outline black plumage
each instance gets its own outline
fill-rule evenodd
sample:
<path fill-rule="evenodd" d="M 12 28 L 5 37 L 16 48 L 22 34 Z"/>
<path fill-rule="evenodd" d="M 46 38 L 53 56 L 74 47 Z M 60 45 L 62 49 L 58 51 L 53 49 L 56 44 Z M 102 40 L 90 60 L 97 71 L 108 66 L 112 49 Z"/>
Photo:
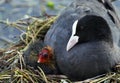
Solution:
<path fill-rule="evenodd" d="M 52 26 L 47 33 L 45 37 L 45 44 L 50 46 L 54 49 L 56 61 L 59 68 L 61 72 L 70 78 L 74 80 L 82 80 L 96 76 L 103 73 L 110 72 L 115 65 L 120 62 L 120 50 L 119 45 L 118 47 L 119 41 L 120 29 L 116 22 L 120 22 L 119 21 L 112 5 L 109 1 L 109 0 L 83 0 L 74 0 L 71 5 L 66 8 L 61 14 L 57 20 Z M 77 30 L 75 35 L 79 36 L 80 37 L 78 43 L 74 46 L 68 51 L 66 51 L 66 47 L 72 33 L 72 27 L 73 23 L 77 20 L 78 20 L 78 22 L 76 30 Z M 81 25 L 83 27 L 80 29 Z"/>

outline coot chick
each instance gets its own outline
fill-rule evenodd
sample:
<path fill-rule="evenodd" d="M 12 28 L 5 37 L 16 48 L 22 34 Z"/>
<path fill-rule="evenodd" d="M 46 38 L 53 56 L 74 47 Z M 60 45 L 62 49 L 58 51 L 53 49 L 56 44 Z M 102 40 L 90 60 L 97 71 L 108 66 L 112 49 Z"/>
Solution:
<path fill-rule="evenodd" d="M 49 62 L 50 59 L 51 59 L 51 61 L 53 61 L 53 59 L 52 58 L 53 58 L 53 54 L 51 48 L 48 47 L 48 46 L 46 46 L 42 40 L 36 40 L 35 42 L 33 42 L 29 45 L 28 49 L 25 50 L 23 55 L 24 55 L 25 63 L 26 63 L 26 65 L 28 65 L 34 68 L 34 69 L 37 69 L 38 68 L 38 65 L 44 71 L 45 74 L 58 74 L 58 71 L 56 67 L 56 65 L 53 65 L 49 63 L 49 64 L 47 64 L 45 63 L 47 61 L 47 63 Z M 50 59 L 49 58 L 45 57 L 48 52 L 48 55 L 50 55 Z M 46 61 L 45 60 L 42 56 L 42 60 L 41 57 L 39 58 L 40 55 L 42 55 L 43 56 L 46 58 Z M 40 54 L 39 52 L 41 52 Z M 44 64 L 43 64 L 44 61 Z M 52 57 L 52 58 L 51 57 Z"/>
<path fill-rule="evenodd" d="M 38 56 L 38 63 L 45 63 L 43 64 L 47 63 L 45 64 L 51 64 L 53 60 L 54 62 L 55 60 L 54 61 L 54 56 L 53 49 L 51 47 L 47 46 L 46 46 L 43 48 L 42 49 L 39 53 Z"/>
<path fill-rule="evenodd" d="M 66 8 L 61 14 L 57 20 L 52 26 L 47 33 L 45 37 L 45 44 L 50 46 L 53 48 L 55 55 L 57 65 L 62 73 L 69 77 L 72 80 L 83 80 L 105 73 L 110 72 L 115 65 L 120 62 L 120 49 L 118 45 L 119 43 L 119 36 L 120 32 L 119 28 L 117 24 L 118 21 L 117 16 L 111 3 L 107 0 L 74 0 L 71 5 Z"/>

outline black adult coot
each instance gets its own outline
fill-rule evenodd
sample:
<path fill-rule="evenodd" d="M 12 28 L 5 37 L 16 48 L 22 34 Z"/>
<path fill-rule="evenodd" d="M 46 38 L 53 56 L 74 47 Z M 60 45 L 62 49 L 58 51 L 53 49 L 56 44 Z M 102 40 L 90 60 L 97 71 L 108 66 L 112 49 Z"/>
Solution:
<path fill-rule="evenodd" d="M 110 72 L 115 65 L 120 62 L 120 49 L 118 45 L 119 43 L 119 35 L 120 33 L 119 28 L 117 24 L 118 20 L 114 10 L 111 4 L 108 0 L 74 0 L 62 13 L 57 20 L 49 30 L 46 35 L 44 40 L 46 45 L 48 45 L 52 47 L 54 51 L 57 64 L 61 72 L 73 80 L 82 80 L 96 76 L 103 73 Z"/>

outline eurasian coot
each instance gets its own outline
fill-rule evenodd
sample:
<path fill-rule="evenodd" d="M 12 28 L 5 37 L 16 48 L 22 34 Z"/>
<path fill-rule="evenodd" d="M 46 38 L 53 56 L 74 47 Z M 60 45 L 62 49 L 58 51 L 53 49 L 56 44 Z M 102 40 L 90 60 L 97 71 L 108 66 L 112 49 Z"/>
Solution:
<path fill-rule="evenodd" d="M 74 80 L 83 80 L 89 78 L 108 72 L 110 72 L 115 65 L 120 62 L 120 49 L 118 45 L 119 43 L 119 39 L 120 29 L 118 23 L 119 21 L 112 5 L 109 1 L 110 0 L 74 0 L 71 5 L 66 8 L 62 13 L 57 20 L 49 30 L 46 35 L 45 38 L 45 44 L 51 46 L 53 49 L 55 54 L 55 58 L 58 66 L 61 72 L 70 78 Z"/>
<path fill-rule="evenodd" d="M 44 44 L 45 43 L 41 40 L 36 40 L 36 41 L 31 43 L 28 48 L 28 49 L 25 50 L 23 56 L 24 54 L 24 57 L 26 65 L 28 65 L 35 68 L 33 69 L 37 69 L 38 67 L 38 66 L 43 70 L 45 74 L 58 74 L 59 72 L 57 68 L 58 67 L 53 67 L 57 65 L 55 63 L 54 65 L 53 54 L 51 48 L 50 48 Z M 38 55 L 42 55 L 43 56 L 39 58 L 41 58 L 41 61 L 39 60 L 38 59 Z M 47 52 L 50 56 L 51 57 L 47 57 L 46 53 L 47 55 Z M 40 54 L 39 52 L 40 51 L 44 54 Z M 39 61 L 40 63 L 37 62 L 37 60 Z M 49 62 L 50 61 L 52 62 Z M 43 63 L 45 64 L 42 64 Z"/>

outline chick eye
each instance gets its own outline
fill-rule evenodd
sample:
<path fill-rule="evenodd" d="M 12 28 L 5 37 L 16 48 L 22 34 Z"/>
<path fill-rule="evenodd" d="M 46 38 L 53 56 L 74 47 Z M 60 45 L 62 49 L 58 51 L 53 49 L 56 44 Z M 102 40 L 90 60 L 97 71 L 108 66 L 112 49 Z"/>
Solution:
<path fill-rule="evenodd" d="M 49 54 L 45 53 L 44 52 L 43 57 L 47 58 L 49 56 L 47 55 Z"/>

